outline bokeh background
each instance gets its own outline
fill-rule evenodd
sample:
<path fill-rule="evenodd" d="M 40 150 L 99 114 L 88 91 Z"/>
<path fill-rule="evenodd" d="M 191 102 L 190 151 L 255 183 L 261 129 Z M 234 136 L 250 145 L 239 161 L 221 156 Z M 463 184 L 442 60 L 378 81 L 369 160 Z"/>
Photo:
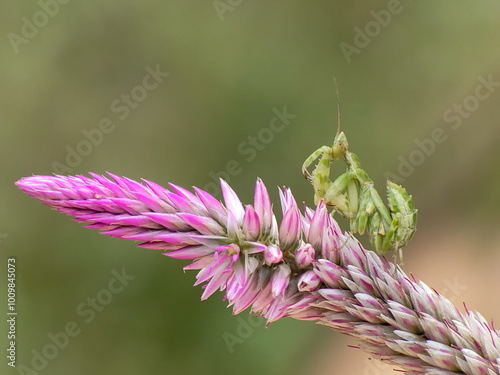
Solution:
<path fill-rule="evenodd" d="M 392 374 L 392 368 L 369 360 L 366 354 L 346 346 L 356 342 L 315 324 L 284 319 L 265 329 L 263 320 L 232 316 L 220 293 L 200 303 L 201 289 L 192 287 L 196 273 L 182 273 L 184 263 L 86 229 L 19 192 L 13 183 L 25 175 L 58 173 L 55 162 L 68 167 L 64 174 L 111 173 L 184 186 L 210 187 L 222 171 L 245 203 L 252 201 L 255 178 L 262 177 L 277 204 L 277 186 L 291 186 L 297 199 L 312 204 L 312 189 L 299 172 L 303 161 L 314 149 L 333 140 L 337 118 L 334 76 L 339 84 L 343 127 L 353 150 L 382 192 L 387 174 L 404 172 L 403 182 L 419 210 L 419 230 L 405 252 L 405 269 L 461 306 L 463 301 L 489 319 L 500 319 L 498 290 L 500 257 L 499 211 L 500 69 L 498 1 L 315 1 L 95 1 L 40 1 L 1 3 L 0 44 L 0 280 L 1 310 L 6 312 L 6 263 L 9 256 L 17 258 L 17 364 L 32 368 L 31 359 L 69 322 L 76 322 L 82 331 L 46 363 L 40 374 L 317 374 Z M 76 308 L 107 286 L 115 269 L 136 277 L 88 324 Z M 68 166 L 66 158 L 100 122 L 108 117 L 114 126 L 91 150 Z M 142 100 L 123 104 L 124 95 L 138 94 L 148 67 L 170 74 Z M 269 130 L 270 120 L 284 108 L 295 117 L 278 132 Z M 447 139 L 433 147 L 424 141 L 437 132 Z M 6 326 L 2 317 L 0 347 L 7 349 Z M 1 374 L 24 373 L 9 368 L 2 358 Z M 228 346 L 224 339 L 230 334 L 242 340 Z M 429 146 L 426 156 L 417 150 L 419 141 Z M 478 89 L 483 79 L 494 83 Z"/>

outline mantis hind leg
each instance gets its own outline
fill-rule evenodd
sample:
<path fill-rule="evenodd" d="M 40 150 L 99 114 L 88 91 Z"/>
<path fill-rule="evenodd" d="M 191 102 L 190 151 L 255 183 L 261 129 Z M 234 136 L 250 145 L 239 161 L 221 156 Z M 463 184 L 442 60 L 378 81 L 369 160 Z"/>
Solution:
<path fill-rule="evenodd" d="M 370 179 L 369 181 L 362 185 L 360 196 L 360 202 L 359 213 L 354 220 L 357 225 L 353 227 L 361 234 L 368 230 L 370 241 L 372 245 L 379 254 L 383 254 L 389 250 L 397 250 L 400 246 L 401 240 L 398 235 L 398 231 L 400 227 L 401 214 L 392 210 L 392 205 L 388 210 L 374 186 Z M 359 170 L 357 174 L 359 177 Z"/>
<path fill-rule="evenodd" d="M 395 233 L 395 238 L 398 248 L 404 247 L 412 237 L 416 230 L 417 220 L 417 211 L 414 206 L 412 198 L 403 187 L 392 182 L 388 181 L 387 194 L 390 209 L 393 220 L 393 224 L 396 228 Z"/>
<path fill-rule="evenodd" d="M 387 193 L 390 213 L 392 220 L 386 231 L 381 244 L 381 253 L 390 250 L 395 251 L 395 257 L 400 259 L 401 263 L 403 262 L 401 249 L 405 246 L 412 237 L 416 230 L 417 211 L 415 208 L 411 197 L 404 188 L 391 182 L 388 182 Z"/>

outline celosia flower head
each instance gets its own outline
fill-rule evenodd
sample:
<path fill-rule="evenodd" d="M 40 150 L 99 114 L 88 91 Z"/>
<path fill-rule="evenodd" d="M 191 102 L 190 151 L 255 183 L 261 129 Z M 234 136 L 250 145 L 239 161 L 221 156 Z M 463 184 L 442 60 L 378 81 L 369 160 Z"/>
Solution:
<path fill-rule="evenodd" d="M 244 205 L 225 181 L 221 181 L 224 204 L 203 190 L 195 188 L 193 193 L 172 183 L 169 190 L 147 180 L 142 183 L 110 174 L 113 180 L 92 173 L 92 178 L 81 176 L 34 176 L 21 179 L 17 184 L 24 192 L 94 228 L 110 236 L 138 241 L 143 248 L 161 250 L 169 257 L 193 261 L 183 269 L 198 270 L 195 285 L 203 285 L 202 300 L 220 289 L 236 315 L 248 308 L 271 322 L 286 316 L 303 320 L 313 320 L 360 339 L 360 348 L 376 357 L 401 368 L 408 374 L 449 374 L 500 375 L 500 333 L 491 328 L 480 314 L 468 311 L 464 316 L 447 300 L 422 282 L 409 279 L 401 269 L 365 249 L 350 234 L 342 232 L 321 201 L 314 211 L 308 208 L 302 214 L 291 192 L 286 188 L 279 193 L 284 220 L 278 225 L 266 188 L 260 179 L 256 183 L 254 205 Z"/>

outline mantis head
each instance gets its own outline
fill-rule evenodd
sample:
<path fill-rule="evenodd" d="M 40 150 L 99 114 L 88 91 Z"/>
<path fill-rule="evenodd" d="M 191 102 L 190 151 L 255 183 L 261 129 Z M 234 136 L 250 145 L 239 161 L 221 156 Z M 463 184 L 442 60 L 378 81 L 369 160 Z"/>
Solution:
<path fill-rule="evenodd" d="M 349 146 L 348 143 L 347 139 L 344 133 L 345 132 L 340 132 L 335 138 L 332 148 L 332 155 L 334 160 L 339 159 L 345 156 L 346 153 Z"/>

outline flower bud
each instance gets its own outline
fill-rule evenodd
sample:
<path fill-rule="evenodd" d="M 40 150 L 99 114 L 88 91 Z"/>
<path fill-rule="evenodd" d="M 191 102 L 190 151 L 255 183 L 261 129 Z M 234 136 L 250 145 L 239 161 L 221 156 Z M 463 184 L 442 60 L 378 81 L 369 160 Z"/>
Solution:
<path fill-rule="evenodd" d="M 283 254 L 279 248 L 275 246 L 271 245 L 269 246 L 268 246 L 264 252 L 264 255 L 265 263 L 269 265 L 276 263 L 280 263 L 283 259 Z"/>
<path fill-rule="evenodd" d="M 313 247 L 309 244 L 303 244 L 297 251 L 295 255 L 295 260 L 298 267 L 302 269 L 309 267 L 311 265 L 315 258 L 315 251 Z"/>
<path fill-rule="evenodd" d="M 246 236 L 247 240 L 251 241 L 255 241 L 259 237 L 260 231 L 260 220 L 258 215 L 253 206 L 247 204 L 243 220 L 243 231 Z"/>
<path fill-rule="evenodd" d="M 283 220 L 280 227 L 279 234 L 279 242 L 281 247 L 285 249 L 296 246 L 299 240 L 301 234 L 300 231 L 300 212 L 296 206 L 292 206 L 285 212 Z"/>
<path fill-rule="evenodd" d="M 298 282 L 298 290 L 302 292 L 311 291 L 313 291 L 317 289 L 321 282 L 320 278 L 318 276 L 315 272 L 311 270 L 312 271 L 307 271 L 300 276 Z"/>

